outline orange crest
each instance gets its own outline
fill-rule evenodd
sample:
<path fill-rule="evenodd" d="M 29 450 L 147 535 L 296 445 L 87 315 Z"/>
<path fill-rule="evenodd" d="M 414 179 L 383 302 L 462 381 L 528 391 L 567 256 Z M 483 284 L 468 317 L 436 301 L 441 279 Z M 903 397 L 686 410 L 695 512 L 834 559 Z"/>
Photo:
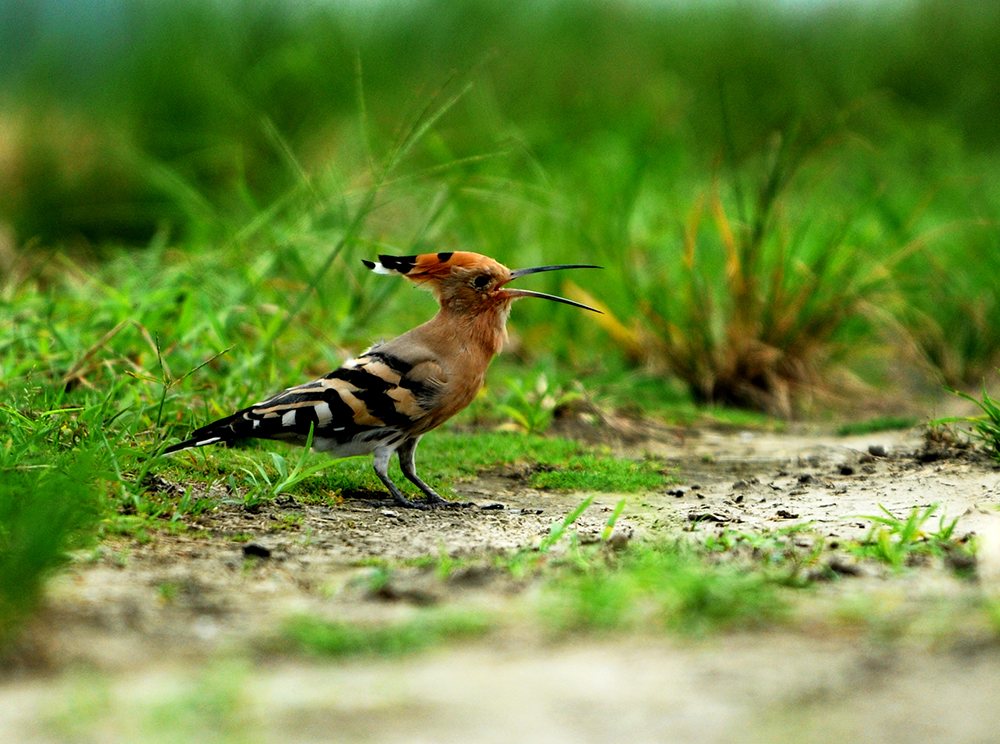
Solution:
<path fill-rule="evenodd" d="M 399 274 L 415 281 L 431 279 L 441 279 L 449 275 L 456 268 L 470 269 L 492 267 L 498 267 L 499 263 L 488 257 L 474 252 L 459 251 L 418 254 L 406 256 L 379 255 L 378 262 L 364 261 L 365 266 L 377 273 L 386 274 Z"/>

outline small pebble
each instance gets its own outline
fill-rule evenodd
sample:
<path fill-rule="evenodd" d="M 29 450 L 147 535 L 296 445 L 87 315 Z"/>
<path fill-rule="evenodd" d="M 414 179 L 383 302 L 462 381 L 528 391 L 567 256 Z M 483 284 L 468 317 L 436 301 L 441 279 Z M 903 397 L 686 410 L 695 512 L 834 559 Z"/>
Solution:
<path fill-rule="evenodd" d="M 860 576 L 863 572 L 861 568 L 857 563 L 838 556 L 832 556 L 827 563 L 828 568 L 835 573 L 846 576 Z"/>
<path fill-rule="evenodd" d="M 265 559 L 271 557 L 272 551 L 265 546 L 258 543 L 246 543 L 242 549 L 243 555 L 247 557 L 255 557 Z"/>
<path fill-rule="evenodd" d="M 626 531 L 615 529 L 607 541 L 609 546 L 612 550 L 619 551 L 624 549 L 630 542 L 631 535 Z"/>

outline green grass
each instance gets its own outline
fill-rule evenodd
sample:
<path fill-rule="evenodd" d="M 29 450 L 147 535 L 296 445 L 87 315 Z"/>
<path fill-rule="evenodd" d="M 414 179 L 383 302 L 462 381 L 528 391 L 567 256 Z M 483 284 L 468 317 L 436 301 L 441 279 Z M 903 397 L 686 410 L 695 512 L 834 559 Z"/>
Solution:
<path fill-rule="evenodd" d="M 984 384 L 980 399 L 966 393 L 958 392 L 959 396 L 977 405 L 983 413 L 977 416 L 944 420 L 952 423 L 961 422 L 970 426 L 973 436 L 982 443 L 983 448 L 995 459 L 1000 463 L 1000 402 L 991 397 Z"/>
<path fill-rule="evenodd" d="M 269 452 L 274 475 L 258 461 L 252 459 L 253 470 L 243 467 L 243 471 L 253 486 L 244 498 L 244 504 L 249 506 L 265 500 L 272 500 L 284 492 L 294 488 L 307 479 L 325 470 L 329 464 L 312 458 L 310 463 L 310 452 L 313 440 L 313 430 L 311 426 L 305 444 L 295 457 L 289 459 L 277 452 Z"/>
<path fill-rule="evenodd" d="M 68 551 L 88 545 L 95 539 L 96 526 L 106 509 L 102 501 L 102 482 L 111 477 L 102 441 L 103 433 L 92 429 L 102 423 L 100 414 L 75 408 L 52 407 L 45 410 L 28 410 L 0 404 L 0 500 L 0 651 L 14 638 L 17 628 L 35 607 L 45 578 L 67 561 Z"/>
<path fill-rule="evenodd" d="M 772 623 L 780 619 L 785 606 L 775 584 L 761 571 L 748 571 L 736 564 L 712 562 L 706 554 L 678 541 L 658 544 L 630 545 L 625 551 L 613 554 L 599 554 L 548 577 L 544 610 L 547 621 L 559 632 L 580 631 L 598 632 L 616 630 L 701 634 L 737 626 L 745 627 Z"/>
<path fill-rule="evenodd" d="M 485 565 L 524 584 L 541 586 L 528 602 L 547 630 L 561 639 L 573 634 L 641 633 L 703 636 L 738 629 L 773 627 L 810 619 L 816 605 L 828 616 L 830 596 L 803 591 L 839 578 L 824 562 L 826 542 L 808 523 L 777 530 L 750 533 L 727 529 L 696 542 L 666 539 L 613 545 L 608 540 L 624 510 L 624 499 L 614 508 L 598 544 L 582 544 L 571 528 L 593 503 L 589 496 L 553 526 L 538 546 L 491 557 L 454 557 L 445 553 L 394 563 L 378 560 L 368 563 L 377 569 L 367 580 L 374 591 L 384 585 L 399 568 L 431 570 L 445 584 L 460 569 Z M 439 609 L 418 611 L 416 619 L 386 626 L 352 625 L 299 617 L 285 627 L 284 636 L 294 650 L 329 655 L 394 655 L 421 651 L 446 641 L 449 635 L 466 638 L 501 632 L 514 616 L 507 612 L 486 617 L 457 615 Z M 964 556 L 967 560 L 954 561 L 961 577 L 967 575 L 975 545 L 955 535 L 956 520 L 939 519 L 934 531 L 927 525 L 938 509 L 932 505 L 901 520 L 890 513 L 865 518 L 874 523 L 868 538 L 843 544 L 842 548 L 864 559 L 898 569 L 928 560 Z M 919 612 L 856 606 L 853 599 L 835 601 L 833 614 L 824 620 L 832 628 L 858 624 L 877 636 L 887 633 L 940 634 L 935 617 L 946 605 L 952 614 L 969 614 L 962 632 L 976 633 L 979 626 L 995 622 L 995 606 L 978 594 L 967 602 L 967 613 L 941 600 L 928 615 L 925 628 Z"/>
<path fill-rule="evenodd" d="M 976 209 L 978 213 L 954 224 L 945 224 L 929 236 L 927 243 L 900 267 L 899 278 L 906 301 L 900 313 L 915 342 L 918 351 L 946 385 L 953 387 L 969 387 L 975 385 L 996 368 L 1000 358 L 1000 340 L 992 330 L 1000 319 L 1000 288 L 982 278 L 1000 274 L 1000 240 L 997 236 L 998 219 L 996 211 Z M 948 277 L 946 282 L 925 282 L 918 278 L 929 276 Z"/>
<path fill-rule="evenodd" d="M 626 277 L 634 306 L 644 309 L 645 323 L 637 329 L 638 341 L 649 357 L 684 380 L 696 400 L 742 406 L 787 416 L 796 409 L 796 403 L 819 388 L 847 342 L 857 344 L 867 333 L 865 307 L 880 300 L 888 284 L 892 253 L 885 244 L 878 260 L 871 260 L 857 249 L 858 232 L 868 219 L 864 213 L 852 215 L 808 202 L 808 191 L 796 183 L 798 172 L 804 169 L 814 144 L 803 145 L 780 136 L 771 150 L 764 153 L 760 173 L 731 171 L 696 196 L 679 225 L 683 238 L 682 252 L 667 261 L 656 261 L 650 256 L 636 256 Z M 853 209 L 869 209 L 861 200 Z"/>
<path fill-rule="evenodd" d="M 616 631 L 702 635 L 734 628 L 761 627 L 782 621 L 788 604 L 779 593 L 779 584 L 760 571 L 747 571 L 744 566 L 712 560 L 709 555 L 678 543 L 631 545 L 617 553 L 573 547 L 571 540 L 570 553 L 548 561 L 507 560 L 502 564 L 515 578 L 539 580 L 543 590 L 537 602 L 532 603 L 547 628 L 558 635 Z M 420 611 L 412 620 L 387 624 L 333 622 L 309 616 L 297 617 L 285 624 L 276 648 L 313 655 L 338 657 L 361 656 L 395 656 L 423 651 L 444 643 L 477 638 L 500 630 L 509 619 L 506 615 L 484 616 L 437 609 Z M 552 542 L 564 540 L 566 534 L 557 523 L 552 530 Z M 438 569 L 438 575 L 445 581 L 448 574 Z M 540 556 L 549 549 L 543 545 Z"/>
<path fill-rule="evenodd" d="M 838 436 L 847 436 L 867 434 L 913 428 L 921 422 L 914 417 L 906 416 L 886 415 L 888 416 L 879 416 L 869 419 L 845 423 L 838 427 L 837 432 Z"/>
<path fill-rule="evenodd" d="M 727 528 L 716 534 L 710 534 L 704 539 L 703 548 L 708 554 L 722 556 L 734 564 L 747 566 L 747 570 L 760 572 L 769 581 L 779 585 L 798 587 L 808 586 L 819 577 L 829 577 L 821 561 L 825 544 L 824 539 L 814 532 L 811 524 L 796 524 L 787 528 L 754 532 L 745 532 Z"/>
<path fill-rule="evenodd" d="M 634 493 L 664 488 L 676 479 L 654 460 L 630 460 L 572 440 L 504 432 L 460 432 L 445 430 L 432 433 L 422 441 L 418 458 L 420 473 L 444 495 L 456 498 L 456 485 L 488 473 L 506 474 L 532 488 L 546 490 L 621 493 Z M 197 451 L 181 463 L 165 462 L 158 472 L 186 483 L 193 477 L 212 480 L 223 479 L 242 504 L 251 507 L 273 500 L 278 488 L 303 502 L 324 503 L 341 492 L 384 491 L 372 469 L 370 456 L 332 460 L 325 454 L 292 449 L 280 444 L 265 443 L 242 450 L 230 451 L 220 448 L 209 452 Z M 153 492 L 137 497 L 141 514 L 160 520 L 179 520 L 208 510 L 219 502 L 204 494 L 193 500 L 187 493 L 178 502 L 175 495 Z M 390 463 L 390 476 L 406 491 L 412 488 L 402 475 L 397 462 Z M 289 460 L 296 464 L 289 472 Z"/>
<path fill-rule="evenodd" d="M 958 517 L 949 521 L 943 514 L 939 516 L 937 528 L 932 531 L 927 525 L 940 508 L 936 503 L 923 508 L 915 507 L 906 518 L 898 517 L 886 508 L 881 506 L 882 514 L 860 517 L 873 523 L 865 539 L 852 546 L 853 552 L 862 557 L 875 559 L 898 571 L 932 557 L 941 558 L 952 552 L 971 554 L 974 547 L 954 534 Z"/>
<path fill-rule="evenodd" d="M 592 448 L 578 442 L 562 438 L 520 434 L 509 432 L 482 432 L 470 433 L 450 431 L 442 431 L 435 435 L 431 434 L 421 441 L 419 453 L 422 469 L 436 469 L 446 478 L 472 477 L 480 472 L 505 465 L 530 464 L 543 467 L 556 467 L 574 457 L 580 456 Z"/>
<path fill-rule="evenodd" d="M 294 650 L 323 657 L 377 656 L 393 656 L 420 651 L 445 642 L 480 637 L 490 630 L 491 624 L 480 615 L 426 612 L 411 621 L 391 625 L 375 626 L 333 622 L 306 616 L 291 619 L 283 629 L 282 638 Z"/>
<path fill-rule="evenodd" d="M 591 505 L 594 497 L 588 497 L 553 526 L 536 548 L 525 548 L 486 560 L 487 564 L 521 582 L 539 582 L 543 591 L 531 604 L 554 633 L 622 631 L 652 633 L 708 634 L 734 627 L 763 626 L 778 622 L 785 616 L 786 600 L 778 594 L 779 586 L 792 584 L 764 567 L 718 557 L 717 546 L 700 547 L 677 541 L 631 544 L 612 550 L 609 540 L 626 504 L 621 499 L 608 519 L 598 545 L 581 545 L 572 527 Z M 291 619 L 282 630 L 282 641 L 296 651 L 327 656 L 381 655 L 392 656 L 420 651 L 454 639 L 474 638 L 502 628 L 509 618 L 505 613 L 487 617 L 434 609 L 421 611 L 411 620 L 385 625 L 354 624 L 328 621 L 309 616 Z M 483 558 L 455 558 L 444 553 L 402 562 L 405 567 L 432 570 L 443 583 L 459 568 L 482 564 Z M 377 559 L 367 580 L 369 590 L 378 590 L 387 583 L 398 566 Z"/>
<path fill-rule="evenodd" d="M 565 390 L 551 385 L 548 376 L 543 373 L 538 375 L 533 385 L 517 380 L 511 380 L 503 397 L 495 406 L 498 413 L 504 415 L 517 424 L 524 432 L 531 434 L 544 432 L 550 425 L 556 409 L 583 398 L 582 386 L 577 382 L 575 390 Z"/>
<path fill-rule="evenodd" d="M 532 474 L 530 484 L 537 488 L 573 491 L 602 491 L 620 493 L 631 493 L 662 488 L 673 480 L 665 474 L 661 465 L 645 460 L 636 461 L 590 454 L 572 456 L 551 468 Z"/>
<path fill-rule="evenodd" d="M 56 704 L 43 713 L 38 727 L 50 738 L 63 741 L 88 741 L 108 736 L 120 740 L 172 744 L 202 737 L 221 744 L 247 744 L 264 740 L 259 735 L 262 720 L 247 690 L 252 668 L 247 661 L 231 659 L 209 659 L 176 686 L 168 682 L 146 699 L 123 704 L 114 688 L 113 682 L 106 673 L 88 669 L 73 670 L 65 677 L 52 680 L 59 688 Z"/>

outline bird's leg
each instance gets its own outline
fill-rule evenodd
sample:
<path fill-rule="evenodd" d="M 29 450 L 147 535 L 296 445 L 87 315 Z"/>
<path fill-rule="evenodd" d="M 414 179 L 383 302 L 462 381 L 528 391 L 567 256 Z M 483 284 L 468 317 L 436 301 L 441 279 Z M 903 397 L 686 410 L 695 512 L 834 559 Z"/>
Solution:
<path fill-rule="evenodd" d="M 398 504 L 408 508 L 423 509 L 427 509 L 430 507 L 423 503 L 413 501 L 407 498 L 390 479 L 388 475 L 388 465 L 394 449 L 386 447 L 380 447 L 375 450 L 373 464 L 375 473 L 388 490 Z"/>
<path fill-rule="evenodd" d="M 398 450 L 399 461 L 402 472 L 406 478 L 419 488 L 426 496 L 429 504 L 437 506 L 468 506 L 472 504 L 449 501 L 443 498 L 419 477 L 416 472 L 415 461 L 415 450 L 420 437 L 415 437 L 404 441 Z"/>

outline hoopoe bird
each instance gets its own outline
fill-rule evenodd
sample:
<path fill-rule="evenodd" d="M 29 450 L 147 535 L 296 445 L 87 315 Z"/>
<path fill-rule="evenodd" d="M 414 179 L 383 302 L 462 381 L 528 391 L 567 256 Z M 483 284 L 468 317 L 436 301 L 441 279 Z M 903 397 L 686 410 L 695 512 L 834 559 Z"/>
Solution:
<path fill-rule="evenodd" d="M 163 453 L 251 438 L 273 439 L 305 446 L 312 432 L 312 449 L 329 453 L 335 458 L 372 454 L 375 474 L 400 506 L 423 509 L 450 504 L 417 475 L 414 456 L 420 438 L 468 406 L 483 385 L 487 369 L 506 341 L 506 324 L 514 299 L 532 296 L 598 312 L 595 308 L 558 296 L 507 286 L 511 281 L 533 273 L 567 269 L 602 267 L 580 264 L 553 265 L 513 270 L 486 256 L 471 252 L 442 252 L 407 256 L 380 255 L 377 261 L 362 261 L 369 269 L 380 274 L 398 274 L 434 293 L 440 309 L 432 319 L 391 340 L 379 343 L 321 378 L 291 388 L 193 431 L 189 439 L 166 448 Z M 419 502 L 409 500 L 388 476 L 388 465 L 396 452 L 402 472 L 427 498 Z"/>

